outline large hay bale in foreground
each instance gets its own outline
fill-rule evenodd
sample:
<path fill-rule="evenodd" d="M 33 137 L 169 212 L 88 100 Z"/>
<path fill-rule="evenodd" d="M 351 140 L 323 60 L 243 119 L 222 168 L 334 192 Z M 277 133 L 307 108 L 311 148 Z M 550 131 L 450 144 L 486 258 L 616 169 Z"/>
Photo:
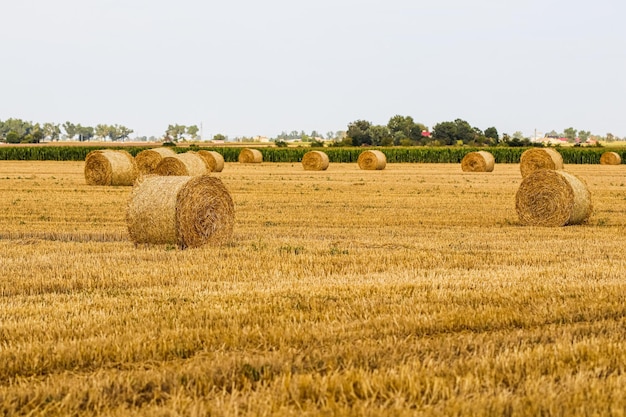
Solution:
<path fill-rule="evenodd" d="M 196 153 L 192 151 L 187 152 L 168 157 L 163 158 L 154 170 L 154 174 L 162 176 L 194 176 L 206 174 L 208 170 L 205 160 Z"/>
<path fill-rule="evenodd" d="M 88 153 L 85 159 L 84 176 L 88 185 L 125 186 L 133 185 L 138 175 L 138 169 L 135 161 L 133 157 L 129 152 L 122 150 L 97 150 Z"/>
<path fill-rule="evenodd" d="M 564 168 L 562 156 L 558 151 L 548 148 L 531 148 L 522 153 L 520 160 L 520 170 L 523 178 L 524 178 L 533 172 L 541 169 L 560 170 Z"/>
<path fill-rule="evenodd" d="M 237 160 L 241 163 L 261 163 L 263 160 L 263 156 L 261 152 L 257 149 L 253 149 L 245 148 L 240 153 Z"/>
<path fill-rule="evenodd" d="M 470 152 L 462 159 L 461 164 L 462 171 L 467 172 L 493 172 L 495 164 L 495 159 L 493 155 L 489 152 L 483 151 L 478 151 L 476 152 Z"/>
<path fill-rule="evenodd" d="M 220 179 L 206 175 L 193 177 L 183 176 L 146 176 L 133 188 L 127 210 L 126 216 L 128 231 L 132 241 L 136 244 L 148 243 L 153 244 L 175 244 L 182 248 L 222 244 L 228 242 L 232 236 L 234 221 L 234 204 L 230 194 Z"/>
<path fill-rule="evenodd" d="M 156 167 L 163 158 L 171 156 L 175 156 L 177 154 L 171 148 L 165 147 L 147 149 L 140 152 L 135 156 L 136 163 L 140 173 L 143 174 L 149 174 L 153 173 Z"/>
<path fill-rule="evenodd" d="M 592 210 L 591 195 L 586 185 L 577 177 L 564 171 L 542 169 L 529 174 L 522 182 L 516 194 L 516 210 L 520 220 L 524 224 L 538 226 L 560 226 L 580 224 L 584 222 L 590 217 Z"/>
<path fill-rule="evenodd" d="M 203 158 L 207 166 L 208 172 L 221 172 L 224 167 L 224 158 L 220 153 L 213 151 L 201 150 L 197 152 L 199 156 Z"/>
<path fill-rule="evenodd" d="M 317 171 L 322 171 L 327 169 L 329 165 L 329 159 L 328 155 L 324 152 L 320 151 L 310 151 L 305 153 L 301 161 L 303 166 L 304 170 Z"/>
<path fill-rule="evenodd" d="M 621 158 L 619 154 L 615 152 L 604 152 L 601 156 L 600 160 L 600 164 L 605 165 L 620 165 L 621 163 Z"/>
<path fill-rule="evenodd" d="M 376 150 L 369 150 L 361 153 L 358 158 L 357 162 L 360 169 L 367 170 L 381 170 L 385 169 L 386 165 L 386 158 L 385 154 L 380 151 Z"/>

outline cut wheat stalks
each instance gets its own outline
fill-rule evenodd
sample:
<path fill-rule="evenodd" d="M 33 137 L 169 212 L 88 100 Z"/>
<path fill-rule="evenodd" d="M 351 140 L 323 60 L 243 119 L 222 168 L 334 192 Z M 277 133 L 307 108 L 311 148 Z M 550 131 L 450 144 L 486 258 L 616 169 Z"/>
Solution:
<path fill-rule="evenodd" d="M 516 194 L 516 210 L 521 223 L 526 225 L 543 226 L 560 226 L 581 224 L 588 220 L 592 212 L 591 194 L 584 182 L 572 174 L 562 171 L 543 169 L 529 174 L 522 182 Z"/>
<path fill-rule="evenodd" d="M 520 160 L 520 170 L 523 178 L 524 178 L 533 172 L 542 169 L 561 170 L 564 168 L 563 161 L 561 154 L 554 149 L 546 148 L 531 148 L 522 153 Z"/>
<path fill-rule="evenodd" d="M 245 148 L 240 153 L 237 160 L 241 163 L 261 163 L 263 160 L 263 156 L 261 152 L 257 149 L 253 149 Z"/>
<path fill-rule="evenodd" d="M 304 170 L 313 171 L 322 171 L 327 169 L 329 165 L 329 159 L 328 155 L 324 152 L 320 151 L 310 151 L 305 153 L 301 161 L 303 166 Z"/>
<path fill-rule="evenodd" d="M 234 204 L 230 194 L 219 178 L 203 175 L 194 177 L 184 176 L 152 176 L 143 177 L 132 190 L 126 217 L 128 230 L 131 240 L 136 244 L 174 244 L 182 249 L 207 245 L 218 245 L 228 242 L 232 236 L 234 221 Z"/>
<path fill-rule="evenodd" d="M 224 160 L 223 156 L 219 153 L 214 151 L 209 151 L 201 150 L 197 152 L 199 156 L 203 158 L 207 166 L 207 169 L 211 172 L 222 172 L 224 165 Z"/>
<path fill-rule="evenodd" d="M 601 156 L 600 160 L 600 164 L 605 165 L 620 165 L 621 163 L 621 158 L 619 154 L 615 152 L 604 152 Z"/>
<path fill-rule="evenodd" d="M 129 152 L 122 150 L 98 150 L 88 153 L 85 159 L 84 176 L 88 185 L 125 186 L 133 185 L 138 175 L 138 169 L 135 161 L 133 157 Z"/>
<path fill-rule="evenodd" d="M 155 175 L 166 176 L 193 176 L 205 174 L 209 172 L 205 160 L 194 151 L 190 151 L 173 156 L 163 158 L 154 171 Z"/>
<path fill-rule="evenodd" d="M 462 171 L 467 172 L 493 172 L 495 164 L 495 159 L 493 155 L 489 152 L 483 151 L 478 151 L 476 152 L 470 152 L 462 159 L 461 164 Z"/>
<path fill-rule="evenodd" d="M 167 147 L 161 147 L 157 148 L 147 149 L 138 153 L 135 158 L 140 174 L 149 174 L 153 173 L 155 169 L 158 164 L 164 157 L 174 156 L 177 154 L 173 150 Z"/>
<path fill-rule="evenodd" d="M 385 169 L 386 165 L 386 158 L 385 154 L 380 151 L 376 150 L 369 150 L 361 153 L 358 158 L 357 162 L 360 169 L 365 170 L 381 170 Z"/>

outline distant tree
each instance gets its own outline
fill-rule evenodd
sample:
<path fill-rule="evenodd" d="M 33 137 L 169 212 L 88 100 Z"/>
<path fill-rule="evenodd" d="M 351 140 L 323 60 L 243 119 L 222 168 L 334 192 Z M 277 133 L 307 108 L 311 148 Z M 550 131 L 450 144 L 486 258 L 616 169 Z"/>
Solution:
<path fill-rule="evenodd" d="M 74 124 L 68 121 L 66 121 L 62 126 L 68 138 L 68 139 L 72 140 L 77 133 L 77 126 Z"/>
<path fill-rule="evenodd" d="M 100 138 L 101 140 L 105 140 L 106 138 L 110 137 L 111 129 L 112 128 L 108 125 L 104 124 L 99 124 L 95 126 L 94 134 L 95 136 Z"/>
<path fill-rule="evenodd" d="M 578 133 L 578 136 L 581 142 L 586 142 L 589 138 L 591 136 L 591 132 L 589 131 L 580 130 Z"/>
<path fill-rule="evenodd" d="M 198 134 L 199 130 L 198 126 L 194 125 L 193 125 L 186 127 L 186 132 L 192 139 L 196 139 Z"/>
<path fill-rule="evenodd" d="M 278 147 L 288 147 L 287 141 L 281 140 L 280 139 L 275 141 L 275 145 Z"/>
<path fill-rule="evenodd" d="M 94 135 L 94 127 L 82 126 L 80 124 L 76 124 L 76 133 L 78 136 L 79 141 L 89 141 Z"/>
<path fill-rule="evenodd" d="M 575 141 L 575 140 L 577 136 L 577 130 L 572 127 L 570 127 L 565 129 L 564 130 L 564 136 L 571 142 Z"/>
<path fill-rule="evenodd" d="M 222 134 L 217 134 L 213 136 L 213 140 L 218 141 L 226 141 L 226 136 Z"/>
<path fill-rule="evenodd" d="M 44 138 L 48 138 L 51 141 L 58 141 L 61 133 L 60 126 L 59 124 L 49 123 L 44 123 L 42 128 L 44 136 Z"/>
<path fill-rule="evenodd" d="M 369 134 L 368 130 L 372 124 L 368 121 L 362 120 L 358 120 L 348 124 L 347 137 L 350 138 L 353 146 L 370 145 L 372 144 L 372 139 Z"/>
<path fill-rule="evenodd" d="M 183 136 L 186 130 L 186 126 L 182 125 L 175 124 L 175 125 L 170 124 L 167 129 L 166 132 L 166 137 L 173 141 L 178 142 Z"/>
<path fill-rule="evenodd" d="M 12 143 L 12 144 L 21 142 L 22 136 L 20 135 L 16 132 L 12 130 L 5 135 L 5 139 L 6 143 Z"/>
<path fill-rule="evenodd" d="M 606 136 L 606 140 L 607 142 L 611 142 L 615 141 L 615 136 L 611 133 L 607 133 Z"/>
<path fill-rule="evenodd" d="M 385 146 L 389 146 L 393 144 L 393 138 L 392 134 L 390 130 L 387 126 L 379 125 L 372 125 L 367 129 L 367 134 L 371 139 L 371 144 L 375 146 L 379 146 L 383 145 Z"/>
<path fill-rule="evenodd" d="M 513 139 L 517 139 L 520 140 L 524 139 L 524 135 L 523 134 L 521 131 L 517 131 L 512 134 Z"/>
<path fill-rule="evenodd" d="M 499 141 L 499 137 L 497 129 L 494 127 L 488 127 L 484 132 L 484 136 L 492 141 L 492 143 L 496 143 Z"/>
<path fill-rule="evenodd" d="M 453 145 L 461 142 L 465 144 L 475 141 L 479 135 L 475 128 L 471 127 L 469 123 L 461 119 L 457 119 L 452 122 L 443 122 L 439 123 L 433 127 L 432 137 L 440 143 L 446 145 Z"/>

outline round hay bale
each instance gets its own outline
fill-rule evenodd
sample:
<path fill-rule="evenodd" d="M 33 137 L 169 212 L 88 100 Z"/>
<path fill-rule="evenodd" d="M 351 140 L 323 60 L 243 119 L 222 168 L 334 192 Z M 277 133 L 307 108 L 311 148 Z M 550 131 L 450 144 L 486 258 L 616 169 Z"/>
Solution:
<path fill-rule="evenodd" d="M 490 152 L 482 151 L 475 152 L 470 152 L 462 159 L 461 164 L 462 171 L 467 172 L 491 172 L 494 170 L 495 160 L 494 156 Z"/>
<path fill-rule="evenodd" d="M 253 149 L 245 148 L 240 153 L 237 160 L 241 163 L 261 163 L 263 160 L 263 156 L 261 152 L 257 149 Z"/>
<path fill-rule="evenodd" d="M 600 164 L 605 165 L 620 165 L 621 163 L 621 158 L 619 154 L 615 152 L 604 152 L 601 156 L 600 160 Z"/>
<path fill-rule="evenodd" d="M 125 186 L 133 185 L 138 175 L 138 169 L 135 161 L 133 157 L 129 152 L 122 150 L 96 150 L 88 153 L 85 159 L 84 176 L 88 185 Z"/>
<path fill-rule="evenodd" d="M 158 164 L 154 171 L 155 175 L 166 176 L 193 176 L 206 174 L 208 170 L 205 160 L 192 150 L 187 152 L 164 158 Z"/>
<path fill-rule="evenodd" d="M 516 210 L 521 223 L 528 225 L 541 226 L 563 226 L 583 223 L 590 217 L 592 210 L 591 196 L 587 186 L 577 177 L 564 171 L 542 169 L 529 174 L 522 182 L 516 194 Z"/>
<path fill-rule="evenodd" d="M 386 165 L 386 158 L 385 154 L 380 151 L 376 150 L 369 150 L 361 153 L 358 158 L 357 162 L 360 169 L 367 170 L 381 170 L 385 169 Z"/>
<path fill-rule="evenodd" d="M 531 148 L 522 153 L 520 160 L 520 170 L 523 178 L 524 178 L 533 172 L 542 169 L 561 170 L 564 168 L 563 161 L 561 154 L 554 149 L 546 148 Z"/>
<path fill-rule="evenodd" d="M 171 148 L 165 147 L 147 149 L 140 152 L 135 156 L 135 158 L 140 174 L 152 174 L 160 161 L 165 157 L 171 156 L 175 156 L 177 154 Z"/>
<path fill-rule="evenodd" d="M 234 204 L 230 194 L 220 179 L 207 175 L 195 176 L 147 176 L 142 178 L 133 189 L 127 208 L 126 218 L 128 231 L 131 239 L 135 244 L 177 244 L 181 249 L 206 245 L 218 245 L 228 242 L 232 236 L 234 221 Z"/>
<path fill-rule="evenodd" d="M 197 152 L 199 156 L 203 158 L 207 166 L 208 172 L 221 172 L 224 167 L 224 160 L 223 156 L 219 153 L 214 151 L 209 151 L 201 150 Z"/>
<path fill-rule="evenodd" d="M 324 152 L 320 151 L 310 151 L 305 153 L 302 159 L 302 163 L 304 170 L 317 171 L 322 171 L 327 169 L 329 165 L 329 159 L 328 155 Z"/>

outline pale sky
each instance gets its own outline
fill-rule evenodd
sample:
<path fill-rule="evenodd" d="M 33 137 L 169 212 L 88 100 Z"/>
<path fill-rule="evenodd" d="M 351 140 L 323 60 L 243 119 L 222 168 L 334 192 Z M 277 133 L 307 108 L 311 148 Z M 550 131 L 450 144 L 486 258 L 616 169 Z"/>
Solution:
<path fill-rule="evenodd" d="M 205 138 L 221 133 L 231 137 L 260 135 L 274 137 L 284 131 L 345 131 L 348 123 L 360 119 L 383 125 L 394 115 L 409 116 L 431 128 L 437 123 L 460 118 L 483 130 L 494 125 L 500 134 L 521 131 L 527 135 L 572 127 L 601 135 L 626 136 L 626 36 L 625 29 L 626 3 L 622 0 L 429 0 L 314 0 L 216 1 L 186 0 L 6 0 L 0 8 L 1 76 L 0 119 L 17 118 L 40 123 L 120 124 L 135 130 L 133 136 L 162 136 L 169 124 L 199 125 Z"/>

